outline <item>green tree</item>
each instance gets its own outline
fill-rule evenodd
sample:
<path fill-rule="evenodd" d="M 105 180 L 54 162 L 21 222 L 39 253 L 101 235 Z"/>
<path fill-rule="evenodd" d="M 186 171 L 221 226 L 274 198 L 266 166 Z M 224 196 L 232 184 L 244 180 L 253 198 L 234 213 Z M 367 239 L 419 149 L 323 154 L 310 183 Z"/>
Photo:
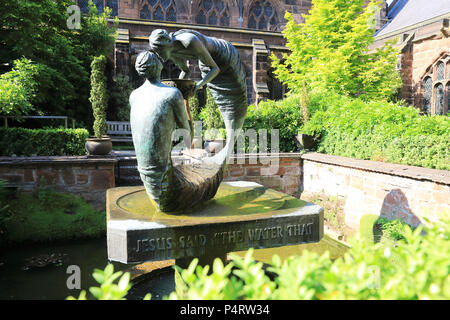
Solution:
<path fill-rule="evenodd" d="M 133 87 L 128 76 L 119 75 L 119 76 L 112 78 L 112 85 L 108 88 L 110 93 L 109 96 L 108 119 L 113 119 L 119 121 L 129 121 L 130 116 L 130 112 L 129 97 L 132 91 L 133 91 Z"/>
<path fill-rule="evenodd" d="M 365 0 L 313 0 L 312 7 L 309 15 L 305 15 L 305 24 L 295 24 L 292 14 L 287 12 L 285 16 L 288 22 L 283 32 L 284 36 L 287 40 L 287 46 L 292 52 L 283 55 L 283 63 L 273 55 L 272 59 L 275 72 L 279 79 L 288 85 L 292 93 L 301 93 L 305 85 L 308 89 L 333 90 L 341 94 L 353 96 L 362 96 L 366 99 L 383 99 L 388 98 L 395 94 L 401 85 L 401 79 L 396 67 L 398 51 L 389 43 L 374 52 L 369 52 L 369 46 L 374 42 L 375 24 L 375 15 L 379 8 L 379 1 L 372 0 L 365 8 Z"/>
<path fill-rule="evenodd" d="M 206 90 L 207 94 L 205 106 L 201 110 L 199 117 L 203 122 L 206 129 L 215 129 L 226 128 L 221 114 L 208 87 Z"/>
<path fill-rule="evenodd" d="M 35 78 L 38 72 L 38 66 L 34 64 L 28 59 L 23 58 L 14 61 L 14 66 L 12 70 L 1 75 L 0 76 L 0 114 L 17 118 L 19 118 L 23 115 L 33 110 L 33 106 L 32 103 L 35 97 L 35 93 L 37 84 Z"/>
<path fill-rule="evenodd" d="M 91 64 L 91 91 L 90 100 L 92 107 L 94 118 L 94 123 L 93 127 L 94 131 L 94 135 L 99 138 L 106 134 L 106 111 L 108 100 L 105 71 L 106 63 L 106 56 L 99 56 L 94 58 Z"/>
<path fill-rule="evenodd" d="M 110 52 L 115 38 L 116 24 L 108 24 L 111 10 L 107 9 L 100 15 L 91 1 L 89 15 L 84 15 L 81 20 L 81 30 L 70 30 L 67 25 L 69 15 L 67 11 L 68 7 L 76 3 L 72 0 L 42 0 L 38 1 L 30 0 L 3 0 L 0 12 L 0 20 L 2 24 L 0 31 L 0 63 L 12 66 L 14 60 L 25 57 L 40 65 L 39 72 L 39 80 L 36 90 L 36 95 L 34 103 L 35 109 L 40 110 L 45 114 L 66 115 L 76 118 L 83 122 L 92 119 L 89 109 L 89 83 L 90 63 L 93 57 Z"/>

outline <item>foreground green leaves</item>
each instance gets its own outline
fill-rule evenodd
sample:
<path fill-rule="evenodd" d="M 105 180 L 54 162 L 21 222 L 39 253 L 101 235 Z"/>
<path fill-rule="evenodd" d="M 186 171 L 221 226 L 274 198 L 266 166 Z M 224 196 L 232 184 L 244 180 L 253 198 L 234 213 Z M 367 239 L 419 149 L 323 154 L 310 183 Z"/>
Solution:
<path fill-rule="evenodd" d="M 357 236 L 351 242 L 352 246 L 342 258 L 331 260 L 327 252 L 320 256 L 313 252 L 304 251 L 301 256 L 293 256 L 283 261 L 275 255 L 269 265 L 265 266 L 252 257 L 253 249 L 249 250 L 244 257 L 232 255 L 232 261 L 225 266 L 219 258 L 215 260 L 211 271 L 209 266 L 198 266 L 198 259 L 194 259 L 187 269 L 176 268 L 176 291 L 171 293 L 166 299 L 174 300 L 181 299 L 193 300 L 284 299 L 318 300 L 341 299 L 410 300 L 450 299 L 450 220 L 447 216 L 443 222 L 438 222 L 428 228 L 420 227 L 414 230 L 406 226 L 402 227 L 396 226 L 396 232 L 402 232 L 402 241 L 383 241 L 374 244 L 368 238 Z M 94 298 L 102 300 L 115 300 L 124 299 L 131 287 L 129 273 L 115 272 L 112 265 L 108 265 L 104 270 L 95 269 L 93 276 L 100 286 L 88 289 Z M 87 300 L 87 292 L 82 290 L 77 300 Z M 147 294 L 144 299 L 150 299 L 151 295 Z M 68 297 L 70 301 L 75 297 Z"/>
<path fill-rule="evenodd" d="M 95 269 L 93 275 L 94 279 L 100 284 L 100 287 L 93 287 L 89 288 L 89 291 L 95 299 L 100 300 L 125 300 L 125 296 L 126 296 L 131 287 L 130 280 L 130 273 L 124 273 L 121 271 L 114 273 L 114 268 L 112 264 L 108 264 L 104 270 Z M 67 300 L 87 300 L 87 294 L 85 290 L 83 290 L 77 299 L 72 296 L 68 297 Z M 143 300 L 148 300 L 152 297 L 148 293 Z M 117 283 L 113 282 L 117 281 Z"/>
<path fill-rule="evenodd" d="M 218 260 L 214 263 L 212 272 L 208 274 L 210 268 L 197 266 L 197 260 L 193 261 L 189 268 L 180 272 L 183 281 L 168 299 L 333 299 L 450 299 L 450 224 L 448 220 L 424 230 L 422 226 L 413 231 L 408 226 L 402 230 L 403 240 L 392 242 L 385 241 L 374 244 L 362 237 L 356 237 L 352 242 L 352 247 L 342 258 L 332 261 L 327 253 L 321 256 L 312 252 L 304 252 L 300 257 L 291 257 L 283 262 L 276 255 L 265 272 L 261 262 L 254 261 L 251 249 L 244 258 L 233 256 L 232 262 L 225 266 Z M 420 235 L 425 231 L 426 235 Z"/>

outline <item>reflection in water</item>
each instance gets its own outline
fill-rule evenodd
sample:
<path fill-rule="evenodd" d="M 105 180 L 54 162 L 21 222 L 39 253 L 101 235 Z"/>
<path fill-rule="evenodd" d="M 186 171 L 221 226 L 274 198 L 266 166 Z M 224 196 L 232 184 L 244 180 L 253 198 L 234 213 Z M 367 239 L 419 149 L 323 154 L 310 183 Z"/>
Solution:
<path fill-rule="evenodd" d="M 92 273 L 95 268 L 104 269 L 108 262 L 107 257 L 106 237 L 101 239 L 83 240 L 76 240 L 68 243 L 48 244 L 35 244 L 1 250 L 0 257 L 0 299 L 64 299 L 70 295 L 78 297 L 80 290 L 68 290 L 66 283 L 70 274 L 65 273 L 69 265 L 78 265 L 81 270 L 81 289 L 86 289 L 97 284 L 92 277 Z M 44 267 L 35 267 L 26 269 L 29 265 L 30 258 L 41 256 L 52 255 L 64 255 L 60 264 L 50 264 Z M 115 270 L 125 270 L 128 266 L 114 262 Z"/>

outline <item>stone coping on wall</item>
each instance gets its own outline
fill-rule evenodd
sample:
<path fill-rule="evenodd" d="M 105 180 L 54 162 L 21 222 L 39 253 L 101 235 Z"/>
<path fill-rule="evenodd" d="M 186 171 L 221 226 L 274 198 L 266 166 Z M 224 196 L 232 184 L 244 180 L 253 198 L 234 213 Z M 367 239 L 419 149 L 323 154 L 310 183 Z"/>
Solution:
<path fill-rule="evenodd" d="M 33 157 L 0 157 L 0 165 L 17 166 L 34 165 L 59 164 L 63 165 L 78 164 L 114 164 L 119 160 L 114 156 L 35 156 Z"/>
<path fill-rule="evenodd" d="M 440 170 L 420 167 L 396 164 L 381 162 L 366 160 L 362 160 L 339 156 L 317 153 L 306 153 L 300 157 L 305 160 L 344 167 L 385 174 L 389 175 L 409 178 L 421 181 L 429 181 L 441 184 L 450 185 L 450 171 L 446 170 Z"/>

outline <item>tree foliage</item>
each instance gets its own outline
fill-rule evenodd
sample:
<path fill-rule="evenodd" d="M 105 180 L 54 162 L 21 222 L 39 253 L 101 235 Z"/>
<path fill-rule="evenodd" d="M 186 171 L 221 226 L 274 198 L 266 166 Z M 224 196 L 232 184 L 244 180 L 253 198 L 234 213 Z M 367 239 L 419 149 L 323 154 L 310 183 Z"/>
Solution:
<path fill-rule="evenodd" d="M 34 109 L 32 102 L 35 99 L 37 83 L 35 78 L 38 73 L 38 66 L 34 64 L 28 59 L 22 58 L 14 61 L 14 66 L 12 70 L 1 75 L 0 76 L 0 115 L 11 116 L 18 119 L 24 114 L 28 113 Z"/>
<path fill-rule="evenodd" d="M 81 17 L 81 29 L 77 30 L 69 29 L 67 25 L 69 15 L 67 11 L 68 7 L 76 3 L 72 0 L 42 0 L 38 1 L 30 0 L 3 0 L 0 12 L 0 20 L 2 24 L 0 31 L 0 60 L 2 64 L 12 65 L 14 60 L 25 57 L 40 65 L 38 82 L 34 104 L 35 108 L 46 114 L 71 116 L 83 122 L 93 119 L 89 111 L 89 79 L 90 63 L 93 57 L 103 54 L 108 54 L 112 48 L 115 38 L 116 28 L 108 26 L 108 20 L 111 11 L 107 7 L 101 15 L 91 1 L 89 14 Z"/>
<path fill-rule="evenodd" d="M 301 93 L 305 85 L 310 89 L 318 89 L 324 91 L 333 90 L 345 95 L 358 96 L 362 95 L 368 99 L 381 99 L 388 98 L 396 93 L 401 84 L 401 79 L 396 67 L 398 52 L 390 43 L 370 54 L 369 47 L 374 42 L 375 24 L 375 13 L 379 10 L 378 1 L 373 0 L 365 7 L 365 0 L 313 0 L 312 8 L 309 15 L 305 15 L 305 24 L 295 24 L 292 14 L 287 12 L 285 16 L 288 22 L 283 32 L 284 36 L 287 40 L 287 46 L 292 52 L 283 55 L 283 59 L 279 60 L 276 56 L 272 55 L 274 71 L 280 80 L 287 84 L 293 93 Z"/>
<path fill-rule="evenodd" d="M 209 88 L 206 88 L 206 102 L 199 115 L 199 117 L 202 121 L 205 128 L 209 130 L 210 129 L 215 129 L 226 128 L 220 111 L 217 106 L 211 93 Z"/>

